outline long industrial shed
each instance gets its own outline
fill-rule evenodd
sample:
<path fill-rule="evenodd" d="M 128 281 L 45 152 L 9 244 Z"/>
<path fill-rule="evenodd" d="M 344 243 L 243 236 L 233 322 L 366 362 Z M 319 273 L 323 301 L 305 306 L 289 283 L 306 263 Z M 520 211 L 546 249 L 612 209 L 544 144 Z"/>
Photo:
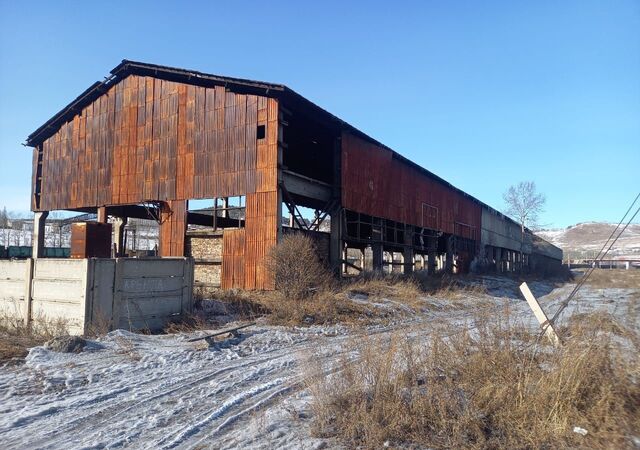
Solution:
<path fill-rule="evenodd" d="M 492 268 L 500 271 L 560 265 L 563 251 L 527 232 L 523 243 L 519 224 L 321 108 L 284 85 L 207 74 L 194 71 L 124 60 L 105 81 L 95 83 L 28 137 L 26 143 L 33 148 L 32 209 L 35 213 L 33 257 L 42 256 L 44 224 L 49 211 L 62 210 L 97 213 L 99 222 L 108 218 L 154 218 L 160 225 L 160 256 L 182 256 L 191 249 L 189 225 L 212 228 L 222 241 L 220 276 L 222 288 L 270 289 L 275 285 L 265 267 L 266 255 L 285 233 L 306 232 L 317 241 L 319 250 L 338 273 L 365 269 L 364 256 L 360 264 L 347 258 L 349 248 L 370 252 L 372 269 L 400 266 L 404 273 L 418 268 L 464 272 L 475 266 Z M 189 199 L 212 199 L 214 207 L 207 210 L 189 210 Z M 300 210 L 304 207 L 315 211 L 310 221 Z M 116 232 L 115 245 L 121 250 L 122 233 Z"/>

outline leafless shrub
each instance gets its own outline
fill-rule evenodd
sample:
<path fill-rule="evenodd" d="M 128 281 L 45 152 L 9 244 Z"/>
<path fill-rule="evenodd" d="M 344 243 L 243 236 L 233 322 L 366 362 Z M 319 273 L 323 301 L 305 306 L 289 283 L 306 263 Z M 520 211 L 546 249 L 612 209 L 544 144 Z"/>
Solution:
<path fill-rule="evenodd" d="M 640 388 L 638 373 L 640 349 L 637 345 L 637 331 L 626 329 L 624 333 L 635 333 L 636 340 L 623 340 L 599 327 L 600 320 L 573 323 L 562 348 L 554 349 L 546 345 L 536 332 L 523 332 L 523 327 L 510 321 L 508 317 L 498 323 L 481 319 L 472 327 L 455 334 L 443 331 L 436 332 L 427 342 L 415 342 L 400 334 L 390 339 L 359 338 L 349 347 L 339 371 L 329 376 L 320 367 L 309 380 L 309 387 L 313 394 L 314 430 L 319 435 L 340 437 L 348 447 L 380 448 L 385 444 L 392 447 L 465 448 L 481 449 L 494 448 L 532 449 L 536 448 L 628 448 L 640 422 Z M 572 431 L 575 425 L 589 431 L 585 437 Z"/>
<path fill-rule="evenodd" d="M 0 361 L 15 358 L 22 358 L 27 355 L 29 348 L 41 345 L 54 337 L 68 334 L 68 322 L 63 319 L 51 319 L 44 317 L 35 317 L 28 326 L 22 318 L 17 318 L 16 315 L 3 311 L 0 315 Z"/>
<path fill-rule="evenodd" d="M 331 283 L 331 275 L 326 267 L 320 260 L 313 240 L 302 234 L 285 235 L 282 239 L 270 252 L 267 259 L 267 269 L 274 277 L 276 289 L 284 298 L 298 300 L 306 298 L 315 291 L 326 289 Z"/>
<path fill-rule="evenodd" d="M 282 240 L 272 249 L 267 259 L 267 269 L 274 278 L 276 291 L 264 293 L 256 299 L 269 310 L 269 317 L 272 322 L 292 324 L 333 322 L 345 312 L 349 315 L 358 308 L 336 297 L 332 277 L 327 267 L 320 261 L 314 242 L 308 237 L 302 234 L 285 235 Z"/>

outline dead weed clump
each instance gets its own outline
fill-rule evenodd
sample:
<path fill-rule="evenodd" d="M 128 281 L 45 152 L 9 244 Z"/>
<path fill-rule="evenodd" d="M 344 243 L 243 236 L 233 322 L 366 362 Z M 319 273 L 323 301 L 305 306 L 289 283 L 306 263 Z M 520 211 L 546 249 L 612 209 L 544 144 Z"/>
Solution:
<path fill-rule="evenodd" d="M 67 322 L 61 319 L 57 320 L 51 320 L 43 317 L 34 319 L 29 325 L 25 324 L 23 319 L 19 319 L 14 315 L 4 312 L 0 318 L 0 362 L 14 358 L 23 358 L 27 355 L 29 348 L 41 345 L 55 337 L 68 334 L 68 326 Z"/>
<path fill-rule="evenodd" d="M 267 309 L 259 299 L 265 294 L 241 290 L 233 289 L 231 290 L 219 290 L 210 292 L 206 295 L 198 293 L 193 312 L 185 316 L 181 316 L 176 322 L 170 322 L 162 331 L 169 334 L 180 333 L 188 333 L 200 330 L 207 330 L 231 321 L 244 320 L 253 320 L 268 313 Z"/>
<path fill-rule="evenodd" d="M 534 333 L 522 340 L 522 327 L 507 321 L 497 324 L 484 321 L 457 334 L 436 333 L 426 342 L 415 342 L 404 336 L 396 336 L 390 339 L 360 338 L 345 354 L 358 356 L 345 359 L 339 371 L 327 376 L 321 370 L 308 381 L 312 392 L 315 432 L 323 436 L 338 436 L 347 446 L 365 448 L 426 446 L 430 448 L 513 449 L 565 448 L 629 448 L 640 423 L 640 351 L 636 340 L 623 340 L 598 327 L 599 320 L 575 322 L 562 347 L 554 350 Z M 574 426 L 588 431 L 586 436 L 575 432 Z"/>
<path fill-rule="evenodd" d="M 351 293 L 358 293 L 375 298 L 386 298 L 396 300 L 409 305 L 414 304 L 424 293 L 420 284 L 416 278 L 395 273 L 386 273 L 379 271 L 372 271 L 370 272 L 364 272 L 357 276 L 346 280 L 342 287 L 342 292 Z"/>
<path fill-rule="evenodd" d="M 267 259 L 267 269 L 274 277 L 276 290 L 269 292 L 265 292 L 255 298 L 266 309 L 271 323 L 293 325 L 360 321 L 370 315 L 366 307 L 354 303 L 339 294 L 339 290 L 328 267 L 320 260 L 313 240 L 302 234 L 292 234 L 285 236 L 270 252 Z"/>
<path fill-rule="evenodd" d="M 315 244 L 311 238 L 302 234 L 290 234 L 284 236 L 281 240 L 270 252 L 267 258 L 267 269 L 275 281 L 275 288 L 283 298 L 299 301 L 316 292 L 324 290 L 332 285 L 331 274 L 326 266 L 320 261 Z"/>

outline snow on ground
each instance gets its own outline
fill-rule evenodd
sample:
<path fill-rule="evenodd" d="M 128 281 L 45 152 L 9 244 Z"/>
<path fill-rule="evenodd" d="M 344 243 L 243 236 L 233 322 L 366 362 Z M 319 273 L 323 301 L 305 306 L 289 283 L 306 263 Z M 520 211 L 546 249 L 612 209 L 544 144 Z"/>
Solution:
<path fill-rule="evenodd" d="M 310 395 L 303 384 L 310 360 L 325 368 L 340 358 L 345 346 L 359 332 L 342 326 L 280 327 L 259 324 L 243 331 L 241 336 L 208 347 L 203 341 L 187 342 L 199 333 L 149 336 L 117 330 L 91 343 L 80 355 L 55 353 L 40 347 L 31 350 L 24 365 L 0 368 L 0 441 L 5 449 L 102 448 L 180 448 L 305 449 L 340 448 L 335 441 L 315 438 L 310 435 Z M 447 325 L 454 332 L 471 319 L 479 303 L 496 312 L 506 304 L 531 327 L 536 325 L 525 301 L 519 299 L 516 282 L 500 277 L 483 277 L 489 295 L 475 294 L 466 308 L 450 307 L 447 298 L 426 297 L 423 311 L 388 325 L 372 326 L 364 332 L 386 337 L 399 330 L 426 340 L 435 323 Z M 637 291 L 626 289 L 585 289 L 570 309 L 574 312 L 602 309 L 624 316 L 630 304 L 637 308 Z M 548 283 L 531 283 L 533 293 L 538 295 L 544 308 L 551 314 L 573 286 L 554 287 Z M 394 308 L 394 302 L 377 300 L 380 308 Z M 353 301 L 364 302 L 366 298 L 356 295 Z"/>

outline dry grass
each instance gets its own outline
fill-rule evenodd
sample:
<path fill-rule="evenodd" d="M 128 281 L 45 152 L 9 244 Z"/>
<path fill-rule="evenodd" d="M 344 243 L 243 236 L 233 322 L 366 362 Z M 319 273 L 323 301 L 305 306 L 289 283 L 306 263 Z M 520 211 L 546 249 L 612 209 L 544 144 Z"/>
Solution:
<path fill-rule="evenodd" d="M 386 298 L 411 302 L 424 295 L 423 290 L 418 280 L 412 277 L 406 277 L 400 274 L 389 274 L 375 271 L 377 272 L 365 272 L 358 276 L 345 280 L 341 287 L 341 292 L 355 292 L 364 294 L 376 298 Z"/>
<path fill-rule="evenodd" d="M 0 318 L 0 361 L 4 361 L 16 358 L 23 358 L 27 355 L 29 348 L 41 345 L 57 336 L 68 334 L 68 324 L 63 320 L 48 320 L 44 318 L 36 318 L 29 326 L 25 326 L 23 319 L 17 319 L 12 315 L 4 313 Z"/>
<path fill-rule="evenodd" d="M 640 270 L 636 269 L 625 270 L 619 269 L 595 269 L 587 279 L 586 284 L 595 288 L 640 288 Z M 575 281 L 580 281 L 580 277 Z"/>
<path fill-rule="evenodd" d="M 429 306 L 429 302 L 425 300 L 425 296 L 431 294 L 454 303 L 461 303 L 471 296 L 477 297 L 486 293 L 485 289 L 481 286 L 460 282 L 461 278 L 444 275 L 428 276 L 423 272 L 417 272 L 411 275 L 391 274 L 380 272 L 365 272 L 355 277 L 339 281 L 333 279 L 327 267 L 319 261 L 313 241 L 302 234 L 288 235 L 273 249 L 268 258 L 268 267 L 276 282 L 276 291 L 254 295 L 256 301 L 265 307 L 272 323 L 287 324 L 333 323 L 337 322 L 365 324 L 392 316 L 421 310 Z M 391 300 L 396 303 L 396 308 L 383 308 L 372 305 L 377 300 Z M 366 302 L 353 302 L 353 295 L 362 295 L 374 301 L 371 305 Z"/>
<path fill-rule="evenodd" d="M 515 449 L 566 448 L 628 448 L 632 446 L 630 439 L 640 426 L 640 362 L 637 331 L 627 328 L 611 317 L 574 321 L 561 348 L 554 350 L 538 339 L 538 334 L 526 332 L 506 314 L 497 325 L 480 318 L 473 328 L 452 335 L 437 331 L 425 344 L 399 335 L 389 339 L 360 338 L 348 349 L 347 355 L 358 355 L 356 360 L 345 357 L 341 370 L 327 377 L 321 370 L 308 381 L 313 397 L 315 433 L 324 436 L 338 436 L 348 447 L 379 448 L 383 446 L 409 448 L 413 445 L 432 448 Z M 589 431 L 585 437 L 572 431 L 575 425 Z"/>
<path fill-rule="evenodd" d="M 268 313 L 267 309 L 258 299 L 264 296 L 263 293 L 238 290 L 218 290 L 213 295 L 213 300 L 222 303 L 227 314 L 237 320 L 253 320 Z M 163 332 L 168 333 L 187 333 L 199 330 L 204 330 L 211 329 L 223 324 L 225 322 L 219 322 L 205 309 L 206 301 L 203 296 L 196 299 L 194 312 L 186 317 L 181 317 L 177 322 L 171 322 L 164 328 Z"/>

